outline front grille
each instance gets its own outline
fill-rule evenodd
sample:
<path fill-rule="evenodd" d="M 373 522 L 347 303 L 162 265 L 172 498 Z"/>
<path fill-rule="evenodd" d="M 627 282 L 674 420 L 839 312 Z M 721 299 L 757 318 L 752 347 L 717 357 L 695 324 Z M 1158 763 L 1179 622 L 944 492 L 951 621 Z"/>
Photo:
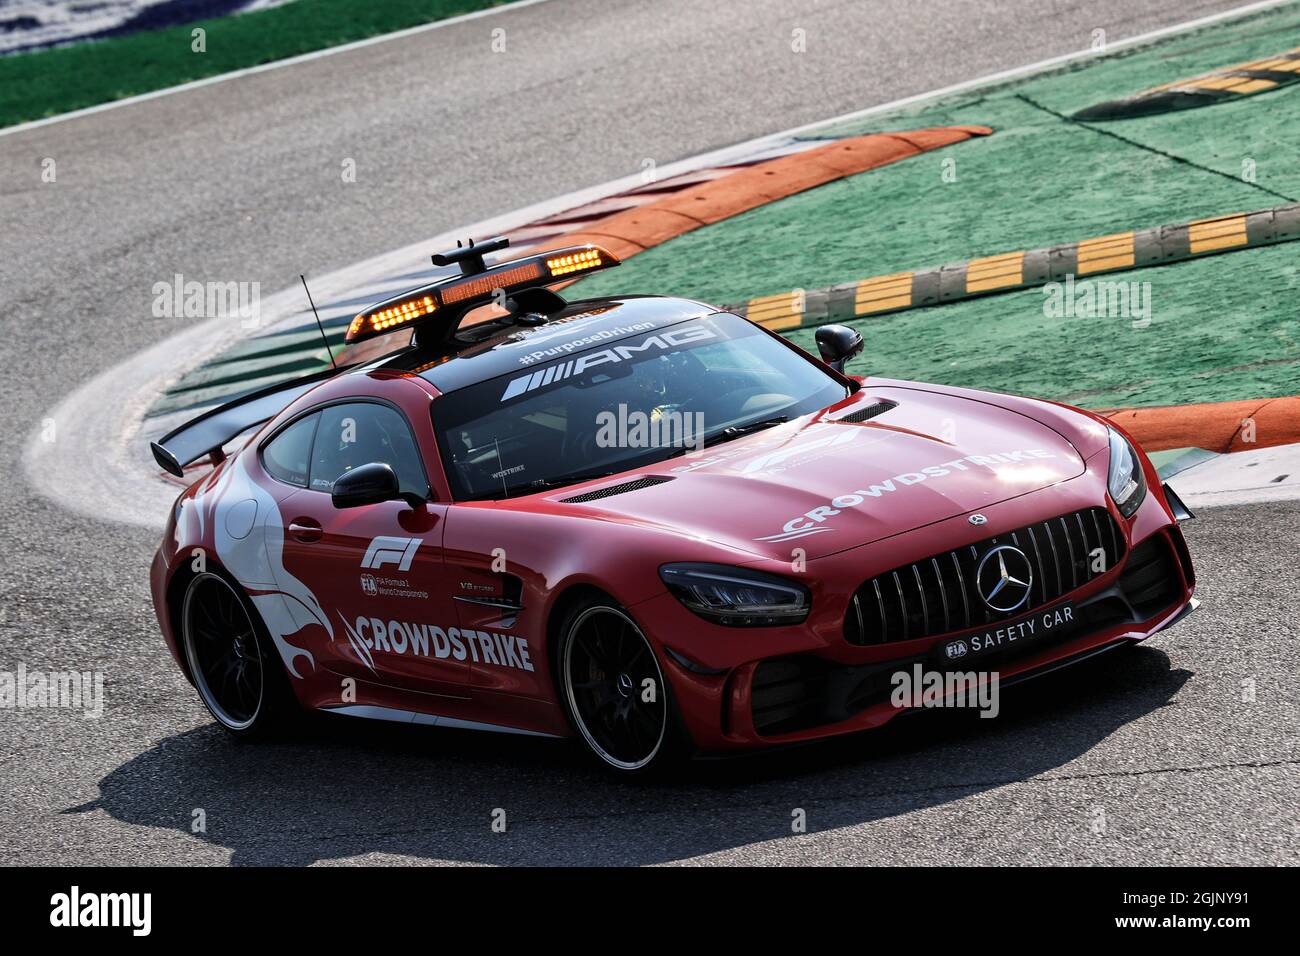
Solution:
<path fill-rule="evenodd" d="M 1025 613 L 1056 600 L 1115 566 L 1124 555 L 1124 538 L 1106 509 L 1096 507 L 1069 513 L 907 565 L 868 580 L 856 590 L 845 618 L 844 633 L 849 644 L 870 645 L 917 639 L 978 626 Z M 1008 615 L 990 610 L 976 588 L 976 573 L 980 561 L 992 546 L 1011 544 L 1025 553 L 1033 570 L 1030 594 L 1024 605 Z M 1105 557 L 1099 564 L 1095 559 L 1098 548 Z"/>
<path fill-rule="evenodd" d="M 671 477 L 659 476 L 645 476 L 624 483 L 607 486 L 589 491 L 568 498 L 560 499 L 565 503 L 577 503 L 593 501 L 616 495 L 649 487 L 673 480 Z"/>

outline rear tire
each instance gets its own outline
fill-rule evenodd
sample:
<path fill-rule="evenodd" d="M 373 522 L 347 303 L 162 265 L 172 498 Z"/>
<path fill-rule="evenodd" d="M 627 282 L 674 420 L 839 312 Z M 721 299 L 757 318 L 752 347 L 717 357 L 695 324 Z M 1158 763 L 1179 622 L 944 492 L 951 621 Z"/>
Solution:
<path fill-rule="evenodd" d="M 573 727 L 586 746 L 605 768 L 623 777 L 654 777 L 679 764 L 686 753 L 688 739 L 681 727 L 672 692 L 653 647 L 627 612 L 610 598 L 593 597 L 580 602 L 566 616 L 561 626 L 556 658 L 561 702 Z"/>
<path fill-rule="evenodd" d="M 255 610 L 241 589 L 220 575 L 205 571 L 190 581 L 186 589 L 182 609 L 182 643 L 190 676 L 205 706 L 219 725 L 240 741 L 263 739 L 283 728 L 299 709 L 276 651 Z"/>

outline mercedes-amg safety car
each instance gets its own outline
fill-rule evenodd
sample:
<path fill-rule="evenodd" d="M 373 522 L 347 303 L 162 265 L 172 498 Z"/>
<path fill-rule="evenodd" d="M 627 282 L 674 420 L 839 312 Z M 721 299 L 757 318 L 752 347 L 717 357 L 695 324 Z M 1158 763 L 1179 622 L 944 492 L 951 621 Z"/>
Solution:
<path fill-rule="evenodd" d="M 737 751 L 877 728 L 906 709 L 892 695 L 892 675 L 917 667 L 1008 683 L 1147 638 L 1195 608 L 1193 566 L 1178 522 L 1191 516 L 1129 437 L 1099 415 L 1049 402 L 960 388 L 845 374 L 844 363 L 863 349 L 860 333 L 841 325 L 818 329 L 819 359 L 745 318 L 680 297 L 632 296 L 568 301 L 552 286 L 618 262 L 600 246 L 573 247 L 489 265 L 483 257 L 507 245 L 495 239 L 434 258 L 460 271 L 358 314 L 347 330 L 348 354 L 370 357 L 246 396 L 200 416 L 152 445 L 158 465 L 176 475 L 204 471 L 176 501 L 151 572 L 156 613 L 170 651 L 216 720 L 236 736 L 259 736 L 301 708 L 418 724 L 579 738 L 609 768 L 642 773 L 685 753 Z"/>

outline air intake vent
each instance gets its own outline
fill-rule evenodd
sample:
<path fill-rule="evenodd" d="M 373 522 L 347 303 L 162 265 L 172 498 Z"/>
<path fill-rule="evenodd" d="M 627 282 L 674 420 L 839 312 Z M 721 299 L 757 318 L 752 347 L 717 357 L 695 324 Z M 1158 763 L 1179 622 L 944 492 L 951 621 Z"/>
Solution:
<path fill-rule="evenodd" d="M 659 476 L 645 476 L 620 484 L 612 485 L 592 490 L 569 498 L 561 499 L 564 503 L 579 503 L 597 500 L 624 493 L 642 489 L 673 480 L 671 477 Z"/>
<path fill-rule="evenodd" d="M 834 420 L 843 423 L 859 423 L 874 418 L 895 407 L 898 403 L 886 401 L 874 403 Z"/>
<path fill-rule="evenodd" d="M 1156 534 L 1135 547 L 1120 578 L 1120 587 L 1140 620 L 1147 620 L 1169 607 L 1181 596 L 1181 581 L 1168 544 L 1162 535 Z"/>

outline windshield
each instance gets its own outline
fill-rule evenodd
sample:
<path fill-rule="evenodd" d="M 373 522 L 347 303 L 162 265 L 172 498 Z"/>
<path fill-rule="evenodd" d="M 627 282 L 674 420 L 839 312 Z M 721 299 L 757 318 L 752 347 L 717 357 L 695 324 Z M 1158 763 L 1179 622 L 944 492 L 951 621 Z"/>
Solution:
<path fill-rule="evenodd" d="M 738 316 L 720 313 L 588 349 L 452 392 L 433 403 L 432 411 L 447 472 L 457 499 L 504 498 L 625 471 L 827 407 L 846 396 L 847 388 L 823 369 Z"/>

